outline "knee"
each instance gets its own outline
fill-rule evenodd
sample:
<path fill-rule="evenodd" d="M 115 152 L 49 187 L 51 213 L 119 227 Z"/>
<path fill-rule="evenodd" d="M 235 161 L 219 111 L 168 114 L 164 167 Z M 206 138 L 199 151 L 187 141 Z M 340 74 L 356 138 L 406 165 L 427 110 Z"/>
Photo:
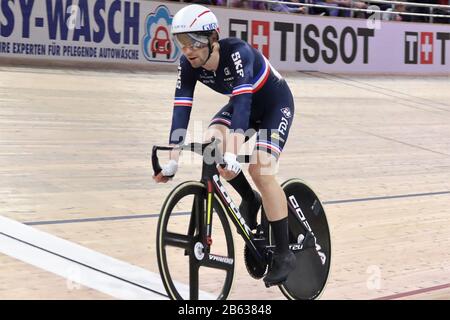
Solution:
<path fill-rule="evenodd" d="M 277 173 L 278 163 L 274 157 L 263 151 L 258 151 L 252 155 L 251 162 L 249 166 L 249 173 L 256 185 L 260 185 L 264 188 L 264 184 L 272 182 L 275 177 Z"/>
<path fill-rule="evenodd" d="M 255 164 L 250 164 L 248 169 L 249 173 L 252 178 L 252 180 L 256 183 L 254 184 L 258 184 L 260 176 L 259 173 L 258 166 Z"/>
<path fill-rule="evenodd" d="M 222 141 L 220 142 L 225 142 L 226 138 L 226 133 L 227 129 L 225 126 L 219 125 L 212 125 L 207 129 L 205 133 L 204 140 L 205 142 L 209 141 L 213 138 L 219 139 Z"/>
<path fill-rule="evenodd" d="M 258 189 L 263 189 L 270 184 L 270 183 L 275 177 L 272 175 L 267 175 L 263 174 L 264 172 L 258 164 L 250 164 L 249 167 L 249 173 Z"/>

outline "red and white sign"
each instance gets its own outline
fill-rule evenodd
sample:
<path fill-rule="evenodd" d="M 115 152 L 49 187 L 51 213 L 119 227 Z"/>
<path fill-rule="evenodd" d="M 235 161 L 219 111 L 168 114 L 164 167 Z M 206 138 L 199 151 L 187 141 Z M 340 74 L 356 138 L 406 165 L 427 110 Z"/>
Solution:
<path fill-rule="evenodd" d="M 251 37 L 251 43 L 253 47 L 257 49 L 264 54 L 266 58 L 270 59 L 270 23 L 266 21 L 252 20 Z"/>
<path fill-rule="evenodd" d="M 433 33 L 431 32 L 423 32 L 421 33 L 420 42 L 420 63 L 423 64 L 433 64 Z"/>

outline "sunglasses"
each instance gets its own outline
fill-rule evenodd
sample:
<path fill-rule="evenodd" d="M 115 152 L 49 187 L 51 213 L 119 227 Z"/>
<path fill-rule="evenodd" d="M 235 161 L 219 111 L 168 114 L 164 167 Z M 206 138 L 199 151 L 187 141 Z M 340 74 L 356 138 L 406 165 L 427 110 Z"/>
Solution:
<path fill-rule="evenodd" d="M 203 48 L 208 47 L 208 45 L 209 41 L 207 36 L 204 36 L 193 33 L 182 33 L 180 34 L 175 34 L 174 37 L 177 43 L 181 49 L 187 48 L 192 49 L 199 49 Z"/>

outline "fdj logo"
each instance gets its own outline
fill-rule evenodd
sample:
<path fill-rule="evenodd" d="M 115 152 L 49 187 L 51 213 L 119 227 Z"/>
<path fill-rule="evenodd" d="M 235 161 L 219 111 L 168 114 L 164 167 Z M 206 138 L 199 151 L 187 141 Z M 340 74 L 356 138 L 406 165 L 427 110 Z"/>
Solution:
<path fill-rule="evenodd" d="M 143 50 L 145 58 L 150 61 L 169 62 L 173 62 L 177 60 L 180 52 L 178 48 L 173 41 L 170 34 L 170 27 L 172 22 L 172 18 L 167 7 L 162 5 L 158 7 L 154 13 L 149 14 L 146 19 L 145 26 L 146 33 L 143 39 Z"/>

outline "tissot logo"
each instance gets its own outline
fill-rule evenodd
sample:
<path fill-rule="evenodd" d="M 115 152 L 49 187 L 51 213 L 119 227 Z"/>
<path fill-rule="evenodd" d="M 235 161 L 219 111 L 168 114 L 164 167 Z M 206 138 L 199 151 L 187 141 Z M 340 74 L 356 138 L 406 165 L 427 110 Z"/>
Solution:
<path fill-rule="evenodd" d="M 269 57 L 270 46 L 272 43 L 272 58 L 284 61 L 294 58 L 296 62 L 306 61 L 308 63 L 313 64 L 323 62 L 329 64 L 333 64 L 341 61 L 346 64 L 351 64 L 355 62 L 369 63 L 370 39 L 375 37 L 375 30 L 367 28 L 356 28 L 348 26 L 342 29 L 329 25 L 323 27 L 312 24 L 297 24 L 285 22 L 271 22 L 251 20 L 251 29 L 249 29 L 249 20 L 230 19 L 229 26 L 229 36 L 239 38 L 250 43 L 267 57 Z M 273 57 L 277 53 L 280 57 Z M 288 51 L 293 49 L 293 53 Z"/>
<path fill-rule="evenodd" d="M 447 40 L 450 40 L 450 33 L 439 32 L 435 33 L 431 32 L 405 32 L 405 49 L 404 64 L 428 64 L 439 63 L 445 66 L 446 62 L 446 50 Z M 440 43 L 441 51 L 436 48 L 438 43 Z M 437 58 L 435 62 L 435 58 Z"/>
<path fill-rule="evenodd" d="M 251 28 L 249 31 L 249 21 L 245 20 L 234 19 L 230 19 L 229 28 L 229 36 L 239 38 L 244 41 L 249 42 L 252 46 L 260 51 L 266 58 L 270 58 L 270 22 L 264 21 L 255 20 L 251 21 Z"/>
<path fill-rule="evenodd" d="M 229 24 L 229 36 L 239 38 L 244 41 L 248 41 L 248 21 L 246 20 L 234 19 L 230 19 Z"/>
<path fill-rule="evenodd" d="M 433 64 L 433 33 L 427 32 L 418 33 L 416 32 L 405 32 L 405 64 Z M 419 55 L 420 57 L 420 62 L 419 59 Z"/>

